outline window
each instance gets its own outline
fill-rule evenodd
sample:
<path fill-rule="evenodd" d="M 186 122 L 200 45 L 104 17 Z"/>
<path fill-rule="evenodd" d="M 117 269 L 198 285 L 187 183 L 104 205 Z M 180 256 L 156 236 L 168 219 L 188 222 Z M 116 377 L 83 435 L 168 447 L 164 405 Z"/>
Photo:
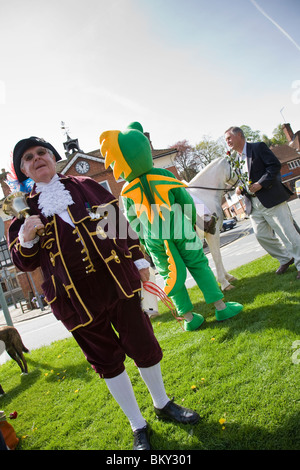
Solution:
<path fill-rule="evenodd" d="M 300 159 L 296 159 L 298 160 L 295 160 L 291 162 L 288 163 L 288 165 L 289 169 L 293 169 L 299 167 L 300 167 Z"/>
<path fill-rule="evenodd" d="M 1 266 L 9 266 L 13 264 L 11 259 L 7 244 L 6 240 L 4 239 L 3 238 L 1 242 L 0 240 L 0 262 Z"/>
<path fill-rule="evenodd" d="M 16 277 L 11 277 L 13 276 L 11 273 L 11 276 L 9 280 L 9 284 L 11 289 L 15 289 L 19 288 L 19 285 L 17 280 Z"/>
<path fill-rule="evenodd" d="M 7 290 L 6 284 L 3 280 L 3 283 L 1 280 L 1 284 L 3 293 L 8 291 Z"/>

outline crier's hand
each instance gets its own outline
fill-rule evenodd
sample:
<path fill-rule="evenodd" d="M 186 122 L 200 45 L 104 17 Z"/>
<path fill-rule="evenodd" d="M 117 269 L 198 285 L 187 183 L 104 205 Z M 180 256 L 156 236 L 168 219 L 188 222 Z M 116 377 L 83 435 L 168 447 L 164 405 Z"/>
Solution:
<path fill-rule="evenodd" d="M 37 235 L 37 231 L 42 232 L 44 231 L 44 226 L 40 219 L 36 214 L 25 219 L 23 232 L 24 242 L 28 242 L 33 240 Z"/>
<path fill-rule="evenodd" d="M 146 282 L 149 281 L 150 277 L 150 272 L 149 268 L 142 268 L 144 269 L 140 269 L 139 271 L 141 279 L 142 282 Z"/>

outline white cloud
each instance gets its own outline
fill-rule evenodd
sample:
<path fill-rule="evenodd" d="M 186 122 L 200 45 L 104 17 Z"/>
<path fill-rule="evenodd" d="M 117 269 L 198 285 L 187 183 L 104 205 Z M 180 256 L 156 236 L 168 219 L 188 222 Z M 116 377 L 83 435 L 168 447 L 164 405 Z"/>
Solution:
<path fill-rule="evenodd" d="M 255 0 L 250 0 L 251 2 L 259 12 L 275 26 L 300 52 L 300 47 L 296 41 L 271 17 L 261 8 Z"/>
<path fill-rule="evenodd" d="M 83 89 L 83 93 L 86 93 L 97 96 L 101 99 L 105 99 L 116 104 L 121 106 L 133 112 L 147 114 L 148 110 L 144 107 L 130 99 L 124 96 L 121 96 L 113 92 L 102 87 L 88 87 Z"/>

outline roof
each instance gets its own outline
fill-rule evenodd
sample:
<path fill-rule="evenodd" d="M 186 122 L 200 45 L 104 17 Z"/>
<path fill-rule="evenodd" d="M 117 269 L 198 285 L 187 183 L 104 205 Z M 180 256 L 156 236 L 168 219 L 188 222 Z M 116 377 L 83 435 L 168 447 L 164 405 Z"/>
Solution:
<path fill-rule="evenodd" d="M 168 149 L 160 149 L 158 150 L 152 149 L 152 155 L 153 159 L 161 158 L 161 157 L 169 155 L 176 153 L 177 153 L 177 149 L 175 148 L 170 148 Z"/>
<path fill-rule="evenodd" d="M 300 152 L 291 147 L 287 144 L 283 144 L 285 145 L 277 145 L 269 148 L 272 150 L 272 151 L 280 161 L 282 163 L 283 163 L 295 160 L 300 158 Z"/>
<path fill-rule="evenodd" d="M 295 149 L 299 151 L 300 151 L 300 131 L 297 131 L 294 136 L 294 138 L 290 145 Z"/>
<path fill-rule="evenodd" d="M 86 153 L 82 152 L 77 152 L 71 155 L 66 159 L 57 162 L 56 171 L 59 173 L 66 172 L 74 163 L 78 158 L 83 158 L 93 160 L 99 160 L 99 163 L 104 163 L 104 159 L 101 154 L 99 149 Z M 171 155 L 177 152 L 177 150 L 173 148 L 167 149 L 152 149 L 152 154 L 153 160 L 164 157 L 164 156 Z"/>

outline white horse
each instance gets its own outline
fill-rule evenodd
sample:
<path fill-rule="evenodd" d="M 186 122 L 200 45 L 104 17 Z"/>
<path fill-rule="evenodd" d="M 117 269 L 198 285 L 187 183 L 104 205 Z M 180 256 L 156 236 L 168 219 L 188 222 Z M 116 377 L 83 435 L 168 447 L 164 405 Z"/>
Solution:
<path fill-rule="evenodd" d="M 198 235 L 201 239 L 205 238 L 209 247 L 216 269 L 217 275 L 217 279 L 221 286 L 221 290 L 228 290 L 235 287 L 229 283 L 235 280 L 234 276 L 227 273 L 223 265 L 220 248 L 220 230 L 223 221 L 222 200 L 224 193 L 237 182 L 238 178 L 233 171 L 229 162 L 225 157 L 221 157 L 214 160 L 202 170 L 188 183 L 188 187 L 186 188 L 193 198 L 196 205 L 197 213 L 200 218 L 203 214 L 203 203 L 212 213 L 215 212 L 219 218 L 217 222 L 215 234 L 203 233 L 203 224 L 197 224 L 197 231 Z"/>

